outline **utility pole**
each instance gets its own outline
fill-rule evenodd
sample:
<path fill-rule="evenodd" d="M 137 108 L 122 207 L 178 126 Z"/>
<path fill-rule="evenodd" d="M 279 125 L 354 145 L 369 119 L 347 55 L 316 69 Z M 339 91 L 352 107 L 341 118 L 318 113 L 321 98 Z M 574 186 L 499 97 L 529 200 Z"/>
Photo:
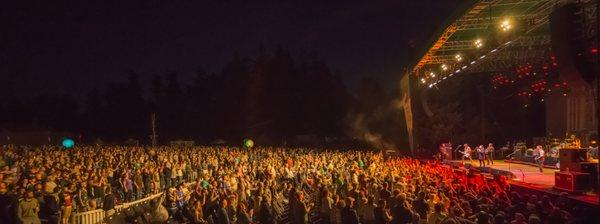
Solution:
<path fill-rule="evenodd" d="M 152 147 L 155 147 L 156 145 L 156 140 L 157 136 L 156 131 L 156 117 L 155 113 L 152 113 L 151 116 L 151 123 L 152 135 L 150 136 L 151 140 Z"/>

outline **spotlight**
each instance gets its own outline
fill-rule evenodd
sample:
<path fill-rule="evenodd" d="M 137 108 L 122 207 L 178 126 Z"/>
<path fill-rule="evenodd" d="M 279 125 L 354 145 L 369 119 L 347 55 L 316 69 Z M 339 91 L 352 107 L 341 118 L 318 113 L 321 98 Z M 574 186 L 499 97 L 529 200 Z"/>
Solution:
<path fill-rule="evenodd" d="M 448 70 L 448 66 L 446 64 L 442 64 L 441 67 L 442 70 L 444 71 Z"/>
<path fill-rule="evenodd" d="M 505 32 L 511 29 L 512 27 L 511 21 L 508 19 L 506 19 L 502 21 L 500 25 L 501 30 Z"/>
<path fill-rule="evenodd" d="M 424 84 L 426 82 L 425 78 L 421 78 L 421 82 Z"/>
<path fill-rule="evenodd" d="M 458 62 L 462 61 L 463 58 L 462 57 L 460 54 L 456 54 L 455 57 L 455 58 Z"/>
<path fill-rule="evenodd" d="M 475 47 L 479 49 L 480 48 L 483 46 L 483 41 L 480 39 L 476 39 L 474 43 Z"/>
<path fill-rule="evenodd" d="M 430 75 L 429 73 L 430 77 L 435 77 L 435 73 L 431 72 L 430 71 Z"/>

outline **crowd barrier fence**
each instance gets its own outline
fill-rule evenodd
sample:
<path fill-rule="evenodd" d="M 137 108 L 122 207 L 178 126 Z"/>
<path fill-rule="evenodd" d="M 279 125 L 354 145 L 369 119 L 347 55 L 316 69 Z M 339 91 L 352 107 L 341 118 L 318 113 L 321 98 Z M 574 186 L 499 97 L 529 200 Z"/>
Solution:
<path fill-rule="evenodd" d="M 94 224 L 103 223 L 103 220 L 107 217 L 107 212 L 102 209 L 97 209 L 90 211 L 82 212 L 73 214 L 71 218 L 71 224 Z M 121 205 L 115 206 L 115 213 L 117 213 L 124 209 L 145 203 L 162 196 L 163 192 L 161 192 L 136 201 L 125 203 Z"/>

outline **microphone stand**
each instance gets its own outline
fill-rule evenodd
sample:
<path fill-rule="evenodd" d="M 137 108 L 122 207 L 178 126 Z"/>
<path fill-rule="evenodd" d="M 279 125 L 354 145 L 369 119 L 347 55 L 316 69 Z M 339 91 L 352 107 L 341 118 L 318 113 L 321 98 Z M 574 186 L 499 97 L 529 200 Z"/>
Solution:
<path fill-rule="evenodd" d="M 458 145 L 454 151 L 453 149 L 453 154 L 455 157 L 453 158 L 457 159 L 456 155 L 458 155 L 456 153 L 458 150 L 459 149 L 464 145 Z M 462 160 L 462 155 L 461 157 L 461 162 Z"/>
<path fill-rule="evenodd" d="M 508 165 L 508 169 L 510 173 L 511 168 L 510 168 L 512 161 L 514 158 L 514 156 L 513 156 L 516 152 L 518 150 L 514 150 L 514 151 L 504 158 L 508 158 L 509 160 Z"/>

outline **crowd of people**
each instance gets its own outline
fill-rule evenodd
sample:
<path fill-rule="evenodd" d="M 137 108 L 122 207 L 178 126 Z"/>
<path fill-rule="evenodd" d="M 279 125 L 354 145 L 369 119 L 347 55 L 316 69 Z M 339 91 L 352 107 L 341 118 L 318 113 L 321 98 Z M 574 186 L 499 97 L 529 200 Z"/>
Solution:
<path fill-rule="evenodd" d="M 4 223 L 40 223 L 40 219 L 48 223 L 68 223 L 74 213 L 103 209 L 108 217 L 115 213 L 115 206 L 164 192 L 159 204 L 165 212 L 156 211 L 154 222 L 191 223 L 330 223 L 334 224 L 349 223 L 509 223 L 513 224 L 532 223 L 591 223 L 598 215 L 592 213 L 591 207 L 575 206 L 563 195 L 557 199 L 546 196 L 520 194 L 511 190 L 504 178 L 489 180 L 482 176 L 454 170 L 435 161 L 424 161 L 408 158 L 384 158 L 380 153 L 368 151 L 343 151 L 277 148 L 195 147 L 78 147 L 71 149 L 52 147 L 27 147 L 3 146 L 0 151 L 0 220 Z"/>

